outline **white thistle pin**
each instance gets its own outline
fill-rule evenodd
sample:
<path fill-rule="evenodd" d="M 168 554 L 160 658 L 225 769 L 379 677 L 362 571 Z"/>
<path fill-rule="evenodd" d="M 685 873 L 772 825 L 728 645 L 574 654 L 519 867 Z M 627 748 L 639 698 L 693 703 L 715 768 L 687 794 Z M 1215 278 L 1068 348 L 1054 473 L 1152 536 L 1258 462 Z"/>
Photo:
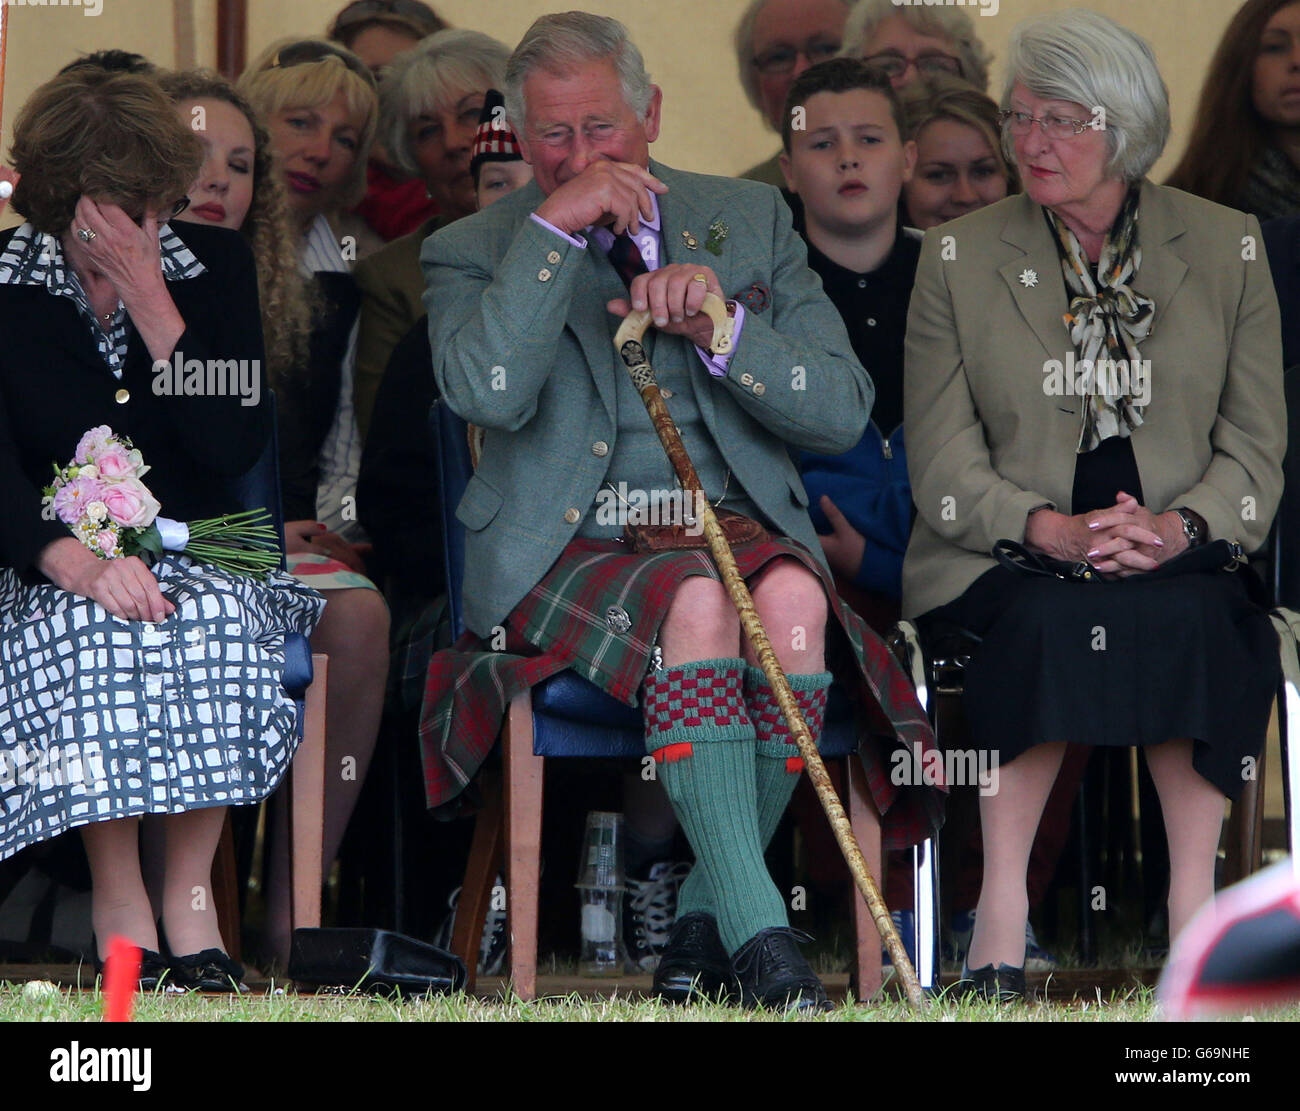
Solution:
<path fill-rule="evenodd" d="M 1025 269 L 1020 276 L 1019 280 L 1027 289 L 1036 286 L 1038 282 L 1038 276 L 1035 270 L 1031 269 Z"/>

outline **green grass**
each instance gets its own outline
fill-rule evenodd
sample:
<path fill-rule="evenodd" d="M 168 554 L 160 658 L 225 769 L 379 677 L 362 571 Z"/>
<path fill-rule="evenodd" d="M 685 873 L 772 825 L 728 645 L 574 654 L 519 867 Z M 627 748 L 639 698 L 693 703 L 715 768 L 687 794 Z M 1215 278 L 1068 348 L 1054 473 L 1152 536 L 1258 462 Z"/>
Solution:
<path fill-rule="evenodd" d="M 1105 999 L 1064 1004 L 1035 1002 L 1005 1007 L 975 1001 L 934 1001 L 923 1014 L 914 1014 L 898 1000 L 840 1006 L 830 1014 L 807 1020 L 716 1005 L 673 1008 L 646 999 L 591 999 L 573 995 L 525 1003 L 514 998 L 480 999 L 461 994 L 399 1001 L 366 996 L 319 996 L 265 993 L 239 997 L 180 995 L 139 995 L 133 1015 L 136 1021 L 303 1022 L 399 1022 L 782 1021 L 856 1022 L 938 1021 L 943 1022 L 1138 1022 L 1156 1019 L 1152 990 L 1135 988 Z M 91 1022 L 100 1020 L 103 1003 L 99 991 L 60 991 L 59 996 L 36 1000 L 25 996 L 23 986 L 0 982 L 0 1021 L 41 1022 Z M 1300 1005 L 1250 1016 L 1261 1021 L 1300 1021 Z"/>

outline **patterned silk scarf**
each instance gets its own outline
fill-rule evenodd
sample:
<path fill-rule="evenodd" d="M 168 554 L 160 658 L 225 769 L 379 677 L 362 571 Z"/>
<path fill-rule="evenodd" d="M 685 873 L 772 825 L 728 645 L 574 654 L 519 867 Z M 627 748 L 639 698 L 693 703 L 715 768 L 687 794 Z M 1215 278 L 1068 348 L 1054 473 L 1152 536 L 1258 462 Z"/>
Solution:
<path fill-rule="evenodd" d="M 1129 191 L 1101 249 L 1096 280 L 1086 254 L 1072 231 L 1051 209 L 1043 209 L 1056 238 L 1070 304 L 1063 318 L 1078 357 L 1076 391 L 1081 395 L 1082 421 L 1077 453 L 1089 452 L 1110 436 L 1127 436 L 1143 423 L 1143 407 L 1134 399 L 1146 392 L 1139 374 L 1145 372 L 1137 345 L 1150 334 L 1155 308 L 1153 300 L 1131 288 L 1129 283 L 1140 267 L 1142 255 L 1138 244 L 1137 217 L 1139 189 L 1136 183 Z"/>

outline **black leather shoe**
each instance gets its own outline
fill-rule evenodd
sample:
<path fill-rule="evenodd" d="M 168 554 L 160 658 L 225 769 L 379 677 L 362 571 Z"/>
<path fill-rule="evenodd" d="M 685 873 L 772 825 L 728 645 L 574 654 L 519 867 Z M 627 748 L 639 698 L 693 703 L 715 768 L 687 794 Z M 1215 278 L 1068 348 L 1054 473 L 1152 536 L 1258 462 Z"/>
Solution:
<path fill-rule="evenodd" d="M 760 931 L 740 948 L 733 957 L 732 964 L 741 985 L 743 1005 L 750 1007 L 761 1006 L 786 1010 L 827 1011 L 832 1009 L 822 984 L 800 952 L 797 943 L 813 940 L 808 934 L 790 927 L 772 927 Z"/>
<path fill-rule="evenodd" d="M 179 987 L 189 990 L 242 994 L 250 991 L 242 981 L 245 969 L 220 949 L 210 948 L 195 954 L 172 958 L 171 965 L 173 980 Z"/>
<path fill-rule="evenodd" d="M 142 992 L 154 992 L 161 986 L 167 990 L 171 989 L 172 982 L 171 967 L 168 961 L 158 952 L 141 948 L 141 958 L 138 979 L 138 990 Z M 98 955 L 97 943 L 92 933 L 92 951 L 94 955 L 94 967 L 97 974 L 103 975 L 106 961 Z"/>
<path fill-rule="evenodd" d="M 1026 997 L 1025 969 L 1000 963 L 995 970 L 991 964 L 972 970 L 963 964 L 962 979 L 955 985 L 960 995 L 977 995 L 988 1001 L 1004 1003 L 1022 1000 Z"/>
<path fill-rule="evenodd" d="M 654 991 L 668 1002 L 679 1003 L 732 1000 L 740 994 L 730 959 L 721 939 L 715 918 L 703 912 L 692 912 L 678 918 L 670 933 L 653 980 Z"/>

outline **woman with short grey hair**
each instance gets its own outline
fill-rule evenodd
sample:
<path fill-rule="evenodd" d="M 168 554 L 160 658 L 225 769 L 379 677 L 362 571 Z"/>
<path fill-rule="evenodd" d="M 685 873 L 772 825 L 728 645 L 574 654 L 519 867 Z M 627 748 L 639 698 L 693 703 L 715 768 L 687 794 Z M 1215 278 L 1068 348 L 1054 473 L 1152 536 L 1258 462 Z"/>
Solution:
<path fill-rule="evenodd" d="M 897 89 L 916 77 L 946 72 L 962 78 L 983 92 L 988 90 L 991 54 L 978 37 L 975 21 L 962 8 L 947 6 L 901 6 L 893 0 L 859 0 L 848 16 L 841 55 L 861 58 L 888 71 Z"/>
<path fill-rule="evenodd" d="M 999 767 L 997 791 L 980 799 L 984 875 L 963 976 L 972 990 L 994 999 L 1023 996 L 1028 852 L 1067 743 L 1142 748 L 1160 799 L 1170 852 L 1169 929 L 1172 940 L 1214 892 L 1214 864 L 1226 798 L 1236 798 L 1263 744 L 1279 670 L 1277 638 L 1261 605 L 1262 589 L 1242 554 L 1261 547 L 1280 497 L 1286 431 L 1278 309 L 1267 269 L 1241 248 L 1261 236 L 1257 219 L 1146 180 L 1169 132 L 1168 98 L 1148 43 L 1103 15 L 1078 9 L 1021 23 L 1012 34 L 1002 120 L 1005 146 L 1021 173 L 1025 192 L 943 225 L 924 239 L 908 321 L 904 391 L 910 476 L 918 515 L 904 563 L 903 608 L 939 650 L 979 641 L 964 678 L 969 744 Z"/>
<path fill-rule="evenodd" d="M 1141 180 L 1158 160 L 1168 140 L 1171 125 L 1168 94 L 1149 44 L 1108 19 L 1090 12 L 1079 12 L 1075 21 L 1081 33 L 1077 40 L 1063 41 L 1051 20 L 1025 25 L 1011 39 L 1001 107 L 1008 111 L 1018 82 L 1038 97 L 1079 104 L 1088 109 L 1088 126 L 1104 134 L 1110 154 L 1104 173 L 1129 182 Z M 1015 159 L 1015 134 L 1007 127 L 1003 133 L 1003 150 L 1009 159 Z"/>
<path fill-rule="evenodd" d="M 474 30 L 452 29 L 438 32 L 422 40 L 414 49 L 397 56 L 384 71 L 380 89 L 380 138 L 398 165 L 408 173 L 423 178 L 444 215 L 452 220 L 476 211 L 476 197 L 469 169 L 469 152 L 476 135 L 485 91 L 502 86 L 509 49 L 496 39 Z"/>

